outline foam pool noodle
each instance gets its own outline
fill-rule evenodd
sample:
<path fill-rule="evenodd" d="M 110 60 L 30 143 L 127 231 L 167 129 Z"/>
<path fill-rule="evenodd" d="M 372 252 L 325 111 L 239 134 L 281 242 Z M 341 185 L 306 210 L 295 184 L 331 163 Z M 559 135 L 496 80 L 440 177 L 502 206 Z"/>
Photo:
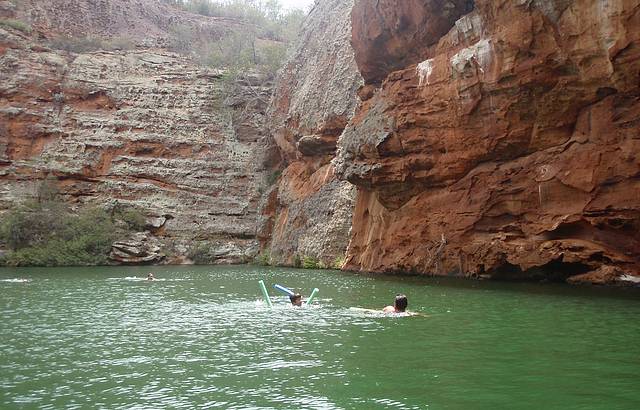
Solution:
<path fill-rule="evenodd" d="M 272 303 L 270 299 L 266 288 L 263 280 L 260 280 L 259 283 L 261 289 L 264 297 L 265 299 L 265 301 L 269 308 L 272 308 Z"/>
<path fill-rule="evenodd" d="M 274 288 L 288 295 L 288 296 L 292 296 L 296 293 L 290 289 L 275 283 Z"/>
<path fill-rule="evenodd" d="M 307 300 L 306 303 L 306 305 L 310 305 L 313 301 L 316 295 L 319 290 L 318 288 L 314 288 L 311 294 Z"/>

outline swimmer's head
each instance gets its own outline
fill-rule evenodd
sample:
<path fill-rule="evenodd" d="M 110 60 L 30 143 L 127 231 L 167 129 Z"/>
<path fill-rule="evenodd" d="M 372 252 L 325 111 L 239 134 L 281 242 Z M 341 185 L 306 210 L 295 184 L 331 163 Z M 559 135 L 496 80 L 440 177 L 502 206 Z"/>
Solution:
<path fill-rule="evenodd" d="M 408 302 L 407 297 L 403 294 L 397 294 L 395 298 L 394 305 L 395 310 L 399 312 L 404 312 L 408 306 Z"/>
<path fill-rule="evenodd" d="M 289 297 L 292 304 L 292 305 L 297 306 L 302 306 L 302 296 L 298 293 L 294 294 Z"/>

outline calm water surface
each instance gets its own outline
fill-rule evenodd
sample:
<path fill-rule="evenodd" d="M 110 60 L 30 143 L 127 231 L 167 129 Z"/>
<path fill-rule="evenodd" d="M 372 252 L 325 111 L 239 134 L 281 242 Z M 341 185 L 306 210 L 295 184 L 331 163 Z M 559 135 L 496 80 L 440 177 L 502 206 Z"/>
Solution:
<path fill-rule="evenodd" d="M 172 267 L 152 268 L 160 280 L 149 283 L 142 280 L 149 268 L 0 269 L 0 408 L 149 408 L 426 409 L 640 409 L 640 301 L 639 292 L 580 289 L 550 285 L 512 284 L 356 275 L 337 272 L 251 267 Z M 349 310 L 353 306 L 378 308 L 391 302 L 396 292 L 406 293 L 412 310 L 429 315 L 397 318 Z M 300 309 L 289 307 L 284 297 L 271 287 L 276 282 L 308 294 L 313 287 L 321 288 L 316 306 Z M 262 279 L 269 285 L 275 309 L 269 310 L 261 301 L 257 281 Z"/>

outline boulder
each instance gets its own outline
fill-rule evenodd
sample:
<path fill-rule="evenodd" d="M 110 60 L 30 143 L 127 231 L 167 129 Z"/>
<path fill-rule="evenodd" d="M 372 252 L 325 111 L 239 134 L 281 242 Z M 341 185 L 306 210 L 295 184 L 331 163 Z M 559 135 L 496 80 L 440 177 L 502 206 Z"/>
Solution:
<path fill-rule="evenodd" d="M 165 255 L 161 252 L 161 248 L 156 239 L 149 234 L 143 233 L 136 233 L 126 240 L 114 242 L 109 256 L 110 260 L 117 264 L 131 265 L 148 264 L 156 264 L 161 262 L 165 259 Z"/>

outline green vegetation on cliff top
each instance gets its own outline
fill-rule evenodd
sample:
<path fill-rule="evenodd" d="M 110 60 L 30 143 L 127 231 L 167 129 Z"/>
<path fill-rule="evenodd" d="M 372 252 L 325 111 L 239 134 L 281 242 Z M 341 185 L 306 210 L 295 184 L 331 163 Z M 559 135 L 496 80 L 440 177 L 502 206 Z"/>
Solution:
<path fill-rule="evenodd" d="M 12 19 L 0 19 L 0 27 L 4 27 L 11 28 L 21 31 L 25 33 L 29 33 L 33 30 L 32 29 L 30 25 L 20 20 Z"/>
<path fill-rule="evenodd" d="M 172 27 L 170 39 L 171 48 L 175 51 L 193 56 L 204 65 L 228 70 L 234 78 L 249 70 L 256 70 L 273 77 L 286 59 L 287 50 L 297 39 L 300 27 L 305 16 L 301 9 L 285 10 L 277 0 L 258 1 L 254 0 L 231 0 L 223 1 L 201 0 L 165 0 L 166 3 L 190 12 L 212 17 L 223 17 L 242 21 L 248 24 L 240 31 L 233 31 L 217 39 L 202 39 L 192 26 L 178 25 Z"/>
<path fill-rule="evenodd" d="M 256 0 L 230 0 L 224 1 L 202 0 L 163 0 L 166 4 L 185 11 L 210 17 L 220 17 L 245 23 L 241 27 L 224 32 L 216 37 L 204 33 L 196 24 L 176 23 L 168 29 L 167 44 L 170 50 L 188 56 L 201 65 L 223 70 L 227 73 L 226 78 L 232 82 L 250 71 L 258 72 L 273 78 L 284 62 L 289 48 L 297 39 L 305 13 L 301 9 L 285 10 L 277 0 L 260 1 Z M 129 50 L 135 48 L 137 40 L 123 35 L 107 39 L 91 36 L 76 36 L 60 35 L 48 41 L 48 47 L 68 52 L 83 53 L 101 50 Z M 3 19 L 0 23 L 24 30 L 31 28 L 21 22 Z M 224 27 L 225 23 L 221 21 L 219 27 Z"/>

